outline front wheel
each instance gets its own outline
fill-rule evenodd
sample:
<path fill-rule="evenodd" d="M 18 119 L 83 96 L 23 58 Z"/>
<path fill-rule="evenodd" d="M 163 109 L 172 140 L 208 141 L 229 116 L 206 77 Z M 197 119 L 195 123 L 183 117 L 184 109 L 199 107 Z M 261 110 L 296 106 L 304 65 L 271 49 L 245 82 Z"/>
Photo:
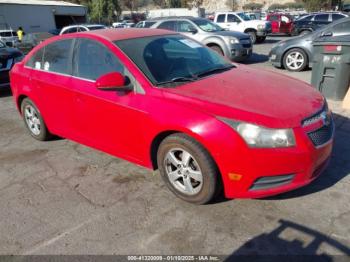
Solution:
<path fill-rule="evenodd" d="M 175 134 L 164 139 L 159 148 L 157 156 L 157 161 L 161 176 L 169 189 L 178 197 L 188 202 L 196 204 L 204 204 L 210 202 L 220 190 L 220 174 L 213 159 L 202 145 L 190 137 L 184 134 Z"/>
<path fill-rule="evenodd" d="M 290 71 L 295 72 L 303 71 L 307 66 L 308 62 L 308 57 L 304 50 L 297 48 L 295 48 L 290 50 L 284 55 L 283 62 L 283 64 L 286 69 Z"/>
<path fill-rule="evenodd" d="M 255 31 L 250 31 L 246 33 L 250 36 L 250 37 L 252 44 L 255 44 L 257 40 L 257 35 Z"/>
<path fill-rule="evenodd" d="M 38 109 L 34 103 L 29 98 L 25 98 L 22 102 L 21 107 L 22 116 L 25 124 L 31 136 L 40 141 L 44 141 L 49 140 L 52 136 L 48 130 L 44 121 Z"/>

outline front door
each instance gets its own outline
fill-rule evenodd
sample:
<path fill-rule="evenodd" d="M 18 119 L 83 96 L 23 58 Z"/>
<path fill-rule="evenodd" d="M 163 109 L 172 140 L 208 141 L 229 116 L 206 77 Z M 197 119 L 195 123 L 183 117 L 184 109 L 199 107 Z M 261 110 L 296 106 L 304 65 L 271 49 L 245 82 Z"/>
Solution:
<path fill-rule="evenodd" d="M 146 95 L 138 92 L 127 92 L 105 91 L 97 89 L 95 85 L 96 79 L 108 73 L 115 72 L 119 72 L 124 75 L 128 75 L 131 82 L 135 83 L 135 81 L 128 71 L 114 53 L 101 43 L 90 39 L 81 38 L 78 42 L 74 58 L 73 75 L 73 85 L 75 92 L 75 107 L 74 112 L 75 124 L 75 128 L 77 132 L 77 140 L 82 143 L 121 157 L 127 158 L 136 161 L 141 158 L 141 153 L 138 147 L 144 143 L 144 130 L 147 126 L 148 120 L 148 115 L 143 109 L 147 100 L 145 99 Z"/>

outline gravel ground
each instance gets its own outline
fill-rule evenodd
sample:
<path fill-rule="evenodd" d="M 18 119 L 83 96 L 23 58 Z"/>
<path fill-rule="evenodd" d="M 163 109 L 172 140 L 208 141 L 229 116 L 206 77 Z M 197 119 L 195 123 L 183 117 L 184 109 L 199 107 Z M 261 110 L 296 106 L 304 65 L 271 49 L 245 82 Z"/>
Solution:
<path fill-rule="evenodd" d="M 307 187 L 272 198 L 256 200 L 221 200 L 214 204 L 202 206 L 188 204 L 174 197 L 164 186 L 158 174 L 127 162 L 67 140 L 57 140 L 49 142 L 39 142 L 32 139 L 27 133 L 14 105 L 10 92 L 6 90 L 0 90 L 0 237 L 0 254 L 134 254 L 213 254 L 227 256 L 241 254 L 306 254 L 317 254 L 327 258 L 330 255 L 345 254 L 350 255 L 350 193 L 349 189 L 350 157 L 350 112 L 341 109 L 340 104 L 330 101 L 330 105 L 335 113 L 337 128 L 334 152 L 330 166 L 323 175 Z M 310 82 L 311 71 L 299 73 L 289 73 L 284 70 L 275 69 L 269 64 L 267 55 L 272 45 L 284 37 L 270 37 L 265 44 L 255 45 L 255 56 L 247 63 L 253 66 L 275 71 Z"/>

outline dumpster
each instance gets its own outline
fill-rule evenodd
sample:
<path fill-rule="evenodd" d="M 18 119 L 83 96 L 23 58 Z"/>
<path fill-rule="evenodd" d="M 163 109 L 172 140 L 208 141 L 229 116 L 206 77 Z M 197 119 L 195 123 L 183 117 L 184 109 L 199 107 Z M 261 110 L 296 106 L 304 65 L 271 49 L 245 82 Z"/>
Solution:
<path fill-rule="evenodd" d="M 328 37 L 320 37 L 313 42 L 314 50 L 312 76 L 311 84 L 323 94 L 327 98 L 335 100 L 343 100 L 349 87 L 350 79 L 350 35 L 344 35 L 346 36 Z"/>

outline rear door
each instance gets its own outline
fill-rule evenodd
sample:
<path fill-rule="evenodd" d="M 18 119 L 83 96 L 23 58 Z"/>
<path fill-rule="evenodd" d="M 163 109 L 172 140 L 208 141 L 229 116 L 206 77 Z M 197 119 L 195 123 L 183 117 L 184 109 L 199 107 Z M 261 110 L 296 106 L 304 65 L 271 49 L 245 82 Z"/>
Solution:
<path fill-rule="evenodd" d="M 72 101 L 71 78 L 71 72 L 72 66 L 71 62 L 74 39 L 66 39 L 64 40 L 56 41 L 47 45 L 38 51 L 28 62 L 26 66 L 33 68 L 30 77 L 31 85 L 34 90 L 36 101 L 34 101 L 38 106 L 50 130 L 55 134 L 65 137 L 70 138 L 72 130 Z"/>

